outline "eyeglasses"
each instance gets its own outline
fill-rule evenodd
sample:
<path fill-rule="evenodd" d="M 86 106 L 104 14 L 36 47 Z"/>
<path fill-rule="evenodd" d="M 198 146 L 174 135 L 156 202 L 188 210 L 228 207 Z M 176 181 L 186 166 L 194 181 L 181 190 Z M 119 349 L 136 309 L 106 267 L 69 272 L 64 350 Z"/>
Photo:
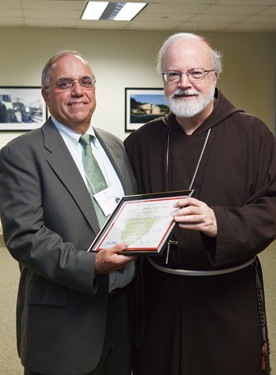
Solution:
<path fill-rule="evenodd" d="M 176 83 L 180 82 L 183 74 L 187 74 L 186 75 L 190 82 L 191 81 L 199 81 L 203 80 L 208 73 L 211 72 L 215 71 L 214 69 L 210 70 L 206 70 L 202 68 L 194 68 L 184 72 L 183 72 L 176 70 L 169 70 L 162 73 L 162 75 L 164 79 L 167 83 Z"/>
<path fill-rule="evenodd" d="M 89 89 L 95 86 L 96 81 L 95 78 L 86 77 L 82 77 L 84 78 L 74 80 L 70 78 L 62 78 L 53 84 L 46 87 L 45 88 L 47 89 L 53 86 L 56 86 L 59 90 L 64 91 L 72 89 L 73 85 L 74 87 L 75 82 L 78 82 L 80 86 L 86 89 Z"/>

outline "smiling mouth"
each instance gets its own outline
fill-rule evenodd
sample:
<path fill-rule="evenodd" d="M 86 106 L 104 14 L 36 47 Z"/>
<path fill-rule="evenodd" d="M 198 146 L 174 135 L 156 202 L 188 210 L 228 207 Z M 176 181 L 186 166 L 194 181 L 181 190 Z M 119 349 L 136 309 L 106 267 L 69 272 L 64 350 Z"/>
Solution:
<path fill-rule="evenodd" d="M 70 106 L 77 106 L 75 107 L 87 104 L 83 102 L 75 102 L 67 104 Z"/>
<path fill-rule="evenodd" d="M 173 97 L 174 99 L 183 98 L 194 98 L 198 95 L 196 94 L 189 94 L 181 93 L 179 94 L 174 94 Z"/>

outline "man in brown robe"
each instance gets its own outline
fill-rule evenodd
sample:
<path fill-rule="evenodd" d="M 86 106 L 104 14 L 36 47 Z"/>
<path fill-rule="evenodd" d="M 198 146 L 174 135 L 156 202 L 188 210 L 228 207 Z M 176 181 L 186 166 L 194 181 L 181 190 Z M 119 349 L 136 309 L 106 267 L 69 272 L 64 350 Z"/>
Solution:
<path fill-rule="evenodd" d="M 136 176 L 140 193 L 193 189 L 193 196 L 180 200 L 174 216 L 177 223 L 167 248 L 159 257 L 148 257 L 143 260 L 145 316 L 143 341 L 136 351 L 134 375 L 258 375 L 270 373 L 268 340 L 261 269 L 257 254 L 262 251 L 276 238 L 276 143 L 273 135 L 261 120 L 238 109 L 215 87 L 221 70 L 221 55 L 198 35 L 182 33 L 170 37 L 164 44 L 159 53 L 158 69 L 163 76 L 165 94 L 171 113 L 143 126 L 125 140 L 125 146 Z"/>

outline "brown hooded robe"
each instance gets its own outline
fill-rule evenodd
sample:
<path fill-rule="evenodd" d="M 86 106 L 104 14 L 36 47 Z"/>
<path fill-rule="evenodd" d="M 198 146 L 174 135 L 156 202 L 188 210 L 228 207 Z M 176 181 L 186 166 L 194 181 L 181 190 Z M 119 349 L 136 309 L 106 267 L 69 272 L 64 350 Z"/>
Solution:
<path fill-rule="evenodd" d="M 185 189 L 189 189 L 209 129 L 211 129 L 205 150 L 193 184 L 194 197 L 208 204 L 215 212 L 218 228 L 217 239 L 212 239 L 199 232 L 175 228 L 172 239 L 178 242 L 178 246 L 170 247 L 169 264 L 165 264 L 166 251 L 160 256 L 150 257 L 154 262 L 165 267 L 192 270 L 212 270 L 232 267 L 246 262 L 263 250 L 275 239 L 276 231 L 276 143 L 273 135 L 262 121 L 255 117 L 235 108 L 218 90 L 215 109 L 211 114 L 192 135 L 187 135 L 183 130 L 172 113 L 143 126 L 126 139 L 125 146 L 138 181 L 139 193 L 147 193 Z M 261 269 L 258 259 L 242 270 L 218 276 L 176 276 L 156 270 L 145 257 L 144 262 L 145 324 L 142 344 L 136 351 L 134 375 L 254 375 L 269 374 L 269 359 L 266 355 L 266 372 L 262 371 L 262 349 L 264 344 L 268 347 L 267 332 L 264 326 L 265 316 L 264 305 L 261 301 L 263 291 Z"/>

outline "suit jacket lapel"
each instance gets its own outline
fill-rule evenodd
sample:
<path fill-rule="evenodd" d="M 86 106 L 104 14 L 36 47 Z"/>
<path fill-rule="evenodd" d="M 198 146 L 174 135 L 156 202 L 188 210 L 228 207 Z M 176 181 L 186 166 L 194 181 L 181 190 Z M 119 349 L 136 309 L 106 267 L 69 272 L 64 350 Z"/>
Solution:
<path fill-rule="evenodd" d="M 88 191 L 75 163 L 60 134 L 50 119 L 49 119 L 42 128 L 45 142 L 45 147 L 49 152 L 49 156 L 46 158 L 51 167 L 55 172 L 57 176 L 66 187 L 75 201 L 79 208 L 90 224 L 92 229 L 96 235 L 100 230 L 95 211 Z"/>

